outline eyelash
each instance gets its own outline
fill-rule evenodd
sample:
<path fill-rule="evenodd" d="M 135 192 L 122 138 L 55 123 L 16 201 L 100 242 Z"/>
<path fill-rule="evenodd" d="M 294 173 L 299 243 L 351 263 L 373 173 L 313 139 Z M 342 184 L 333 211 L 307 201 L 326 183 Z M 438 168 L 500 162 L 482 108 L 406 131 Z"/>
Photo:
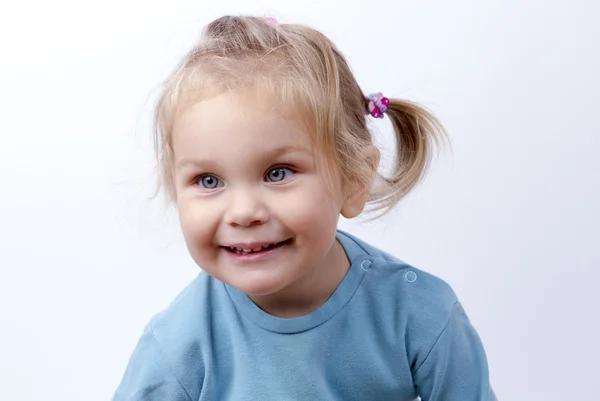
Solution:
<path fill-rule="evenodd" d="M 195 185 L 201 186 L 200 182 L 203 178 L 210 177 L 214 178 L 218 180 L 217 187 L 213 188 L 208 188 L 202 187 L 205 189 L 211 190 L 219 188 L 219 183 L 222 183 L 222 180 L 216 176 L 212 174 L 202 174 L 194 177 L 192 181 Z M 291 171 L 291 175 L 297 174 L 297 170 L 289 166 L 282 165 L 284 166 L 275 166 L 270 168 L 266 173 L 264 177 L 265 181 L 269 173 L 275 170 L 287 170 Z M 281 181 L 273 181 L 276 183 Z M 285 181 L 286 179 L 281 180 Z"/>

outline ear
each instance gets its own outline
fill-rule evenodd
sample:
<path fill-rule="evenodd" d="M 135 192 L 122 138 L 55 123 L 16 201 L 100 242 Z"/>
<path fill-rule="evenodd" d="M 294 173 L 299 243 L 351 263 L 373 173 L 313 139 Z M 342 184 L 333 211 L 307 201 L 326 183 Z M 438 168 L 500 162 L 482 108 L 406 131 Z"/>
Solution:
<path fill-rule="evenodd" d="M 341 212 L 342 216 L 348 219 L 356 217 L 363 211 L 367 201 L 376 175 L 380 160 L 380 151 L 374 146 L 370 146 L 363 151 L 363 161 L 369 165 L 369 178 L 365 184 L 354 181 L 345 182 L 344 189 L 345 197 Z"/>

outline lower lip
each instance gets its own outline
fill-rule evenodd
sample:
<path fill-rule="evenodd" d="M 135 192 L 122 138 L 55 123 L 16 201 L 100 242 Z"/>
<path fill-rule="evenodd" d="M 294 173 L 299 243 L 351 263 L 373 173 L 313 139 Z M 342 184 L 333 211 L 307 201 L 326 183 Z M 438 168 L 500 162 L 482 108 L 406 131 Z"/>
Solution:
<path fill-rule="evenodd" d="M 275 247 L 257 252 L 245 253 L 240 253 L 232 252 L 227 249 L 223 248 L 223 251 L 227 253 L 231 257 L 235 260 L 240 262 L 249 263 L 263 261 L 273 256 L 277 253 L 282 251 L 286 247 L 290 245 L 290 241 L 286 241 L 283 243 Z"/>

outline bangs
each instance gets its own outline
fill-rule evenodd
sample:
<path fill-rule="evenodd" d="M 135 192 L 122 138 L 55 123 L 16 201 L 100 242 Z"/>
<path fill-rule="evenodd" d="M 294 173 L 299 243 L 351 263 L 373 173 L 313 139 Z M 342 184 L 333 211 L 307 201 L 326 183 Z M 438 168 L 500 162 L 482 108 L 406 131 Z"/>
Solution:
<path fill-rule="evenodd" d="M 326 145 L 327 129 L 323 123 L 335 103 L 329 99 L 319 83 L 312 80 L 307 72 L 299 70 L 298 66 L 283 57 L 273 54 L 269 56 L 235 59 L 214 57 L 201 63 L 189 65 L 178 73 L 168 87 L 172 89 L 165 94 L 162 109 L 165 113 L 161 116 L 168 127 L 166 132 L 171 132 L 174 122 L 185 110 L 194 104 L 226 93 L 235 94 L 253 94 L 268 98 L 273 110 L 299 122 L 306 132 L 310 134 L 316 146 L 320 148 Z"/>

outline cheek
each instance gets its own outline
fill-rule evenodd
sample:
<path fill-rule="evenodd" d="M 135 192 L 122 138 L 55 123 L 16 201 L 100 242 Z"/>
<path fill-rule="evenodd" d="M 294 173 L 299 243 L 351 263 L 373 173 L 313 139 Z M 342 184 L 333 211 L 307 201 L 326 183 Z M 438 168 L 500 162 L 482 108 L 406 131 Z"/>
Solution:
<path fill-rule="evenodd" d="M 283 222 L 290 227 L 298 231 L 313 232 L 321 231 L 328 233 L 336 230 L 340 207 L 336 201 L 331 197 L 322 186 L 313 184 L 308 188 L 304 188 L 288 195 L 282 202 L 278 202 L 279 215 Z"/>
<path fill-rule="evenodd" d="M 215 228 L 218 224 L 218 219 L 214 218 L 215 214 L 210 205 L 202 205 L 198 202 L 184 201 L 178 202 L 178 207 L 180 224 L 185 240 L 196 247 L 204 245 L 211 241 Z"/>

